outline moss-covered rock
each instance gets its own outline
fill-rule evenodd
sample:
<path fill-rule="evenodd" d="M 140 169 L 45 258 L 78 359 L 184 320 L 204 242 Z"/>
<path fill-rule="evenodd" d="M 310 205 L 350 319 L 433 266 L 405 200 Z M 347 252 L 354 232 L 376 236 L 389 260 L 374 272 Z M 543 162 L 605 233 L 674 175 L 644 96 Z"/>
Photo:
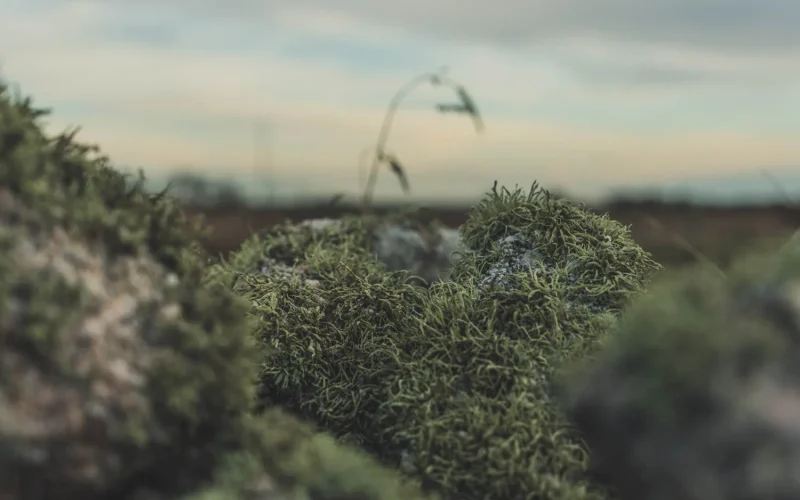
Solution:
<path fill-rule="evenodd" d="M 261 355 L 248 318 L 249 304 L 229 290 L 230 271 L 218 268 L 208 273 L 206 257 L 198 244 L 201 227 L 184 218 L 175 202 L 163 195 L 154 196 L 112 168 L 95 148 L 77 144 L 69 134 L 50 139 L 39 128 L 44 112 L 32 107 L 30 100 L 13 96 L 0 84 L 0 497 L 11 500 L 133 499 L 170 500 L 204 491 L 213 498 L 258 498 L 364 500 L 423 499 L 417 487 L 358 452 L 347 449 L 290 416 L 270 411 L 258 417 L 251 416 Z M 235 485 L 229 473 L 241 465 L 237 478 L 251 477 L 256 483 Z M 210 486 L 215 474 L 221 481 Z"/>
<path fill-rule="evenodd" d="M 460 233 L 467 249 L 453 270 L 454 283 L 443 283 L 433 286 L 417 328 L 409 333 L 405 360 L 392 380 L 389 399 L 378 415 L 387 451 L 414 474 L 456 498 L 602 498 L 581 477 L 587 455 L 579 443 L 567 430 L 562 418 L 550 401 L 550 380 L 563 362 L 586 356 L 613 322 L 615 316 L 631 297 L 640 292 L 658 266 L 631 239 L 624 226 L 554 198 L 535 186 L 529 192 L 493 190 L 473 211 Z"/>
<path fill-rule="evenodd" d="M 529 193 L 494 190 L 474 211 L 461 233 L 466 247 L 453 271 L 453 281 L 437 282 L 427 289 L 410 285 L 407 273 L 391 273 L 378 261 L 364 232 L 342 230 L 361 223 L 352 218 L 305 235 L 302 244 L 291 243 L 298 233 L 271 232 L 257 237 L 220 268 L 238 271 L 232 287 L 253 303 L 265 350 L 260 395 L 267 405 L 281 405 L 321 425 L 338 437 L 354 443 L 449 498 L 542 498 L 602 498 L 581 477 L 587 455 L 550 402 L 550 378 L 562 361 L 585 355 L 609 327 L 619 309 L 644 285 L 658 266 L 630 240 L 625 227 L 560 200 L 553 200 L 536 185 Z"/>
<path fill-rule="evenodd" d="M 3 248 L 0 278 L 0 394 L 2 413 L 0 420 L 0 468 L 3 472 L 3 492 L 13 498 L 93 498 L 111 494 L 121 498 L 136 485 L 177 492 L 213 468 L 217 449 L 223 449 L 242 411 L 250 406 L 254 373 L 253 343 L 245 319 L 246 304 L 222 287 L 200 286 L 206 261 L 197 244 L 197 227 L 183 217 L 174 202 L 162 196 L 152 196 L 113 169 L 95 149 L 74 142 L 70 134 L 48 139 L 38 124 L 44 112 L 32 107 L 30 100 L 13 97 L 0 86 L 0 230 Z"/>
<path fill-rule="evenodd" d="M 288 268 L 303 269 L 310 255 L 322 253 L 349 255 L 354 253 L 365 256 L 368 260 L 377 259 L 389 272 L 400 271 L 407 272 L 415 284 L 426 286 L 441 279 L 448 279 L 452 264 L 457 261 L 457 252 L 461 247 L 457 231 L 443 226 L 423 210 L 416 210 L 380 216 L 346 216 L 340 219 L 312 219 L 296 224 L 284 223 L 250 238 L 228 263 L 227 268 L 242 272 L 285 275 Z"/>
<path fill-rule="evenodd" d="M 734 267 L 727 279 L 703 266 L 666 280 L 630 308 L 612 341 L 596 360 L 578 369 L 568 394 L 569 414 L 591 447 L 596 476 L 616 488 L 622 499 L 715 499 L 738 500 L 787 499 L 800 497 L 800 330 L 800 246 L 791 245 L 782 252 L 746 257 Z"/>

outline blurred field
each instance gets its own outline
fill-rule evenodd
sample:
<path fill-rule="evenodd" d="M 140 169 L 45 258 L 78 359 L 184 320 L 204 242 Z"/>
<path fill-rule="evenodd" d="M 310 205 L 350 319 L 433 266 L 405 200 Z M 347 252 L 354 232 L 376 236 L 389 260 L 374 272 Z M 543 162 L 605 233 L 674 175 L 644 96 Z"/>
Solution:
<path fill-rule="evenodd" d="M 675 267 L 696 261 L 698 252 L 724 268 L 732 256 L 754 246 L 777 244 L 786 240 L 800 225 L 800 207 L 783 205 L 763 206 L 729 207 L 700 206 L 688 204 L 637 201 L 633 202 L 614 202 L 594 209 L 630 226 L 635 240 L 666 267 Z M 223 207 L 197 208 L 187 207 L 187 212 L 203 215 L 212 232 L 206 240 L 207 248 L 215 254 L 225 254 L 237 248 L 250 234 L 286 220 L 299 221 L 310 218 L 335 217 L 356 211 L 351 207 L 333 207 L 322 205 L 282 210 L 272 209 L 252 209 L 238 205 L 228 205 Z M 456 227 L 465 221 L 470 207 L 432 207 L 430 213 L 449 226 Z M 383 207 L 377 210 L 389 210 L 393 207 Z"/>

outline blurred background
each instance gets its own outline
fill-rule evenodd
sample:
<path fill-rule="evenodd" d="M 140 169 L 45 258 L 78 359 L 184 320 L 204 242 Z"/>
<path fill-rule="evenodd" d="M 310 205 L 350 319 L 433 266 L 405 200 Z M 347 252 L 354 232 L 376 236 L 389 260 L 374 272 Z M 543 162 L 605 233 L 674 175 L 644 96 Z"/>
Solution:
<path fill-rule="evenodd" d="M 722 265 L 744 247 L 785 240 L 800 224 L 800 3 L 790 0 L 606 0 L 492 0 L 373 2 L 362 0 L 139 0 L 5 0 L 0 7 L 0 67 L 3 77 L 54 111 L 46 126 L 54 133 L 80 124 L 79 140 L 98 144 L 123 170 L 143 169 L 154 192 L 169 184 L 191 212 L 204 214 L 214 230 L 207 243 L 212 251 L 224 253 L 238 246 L 249 233 L 284 220 L 337 215 L 355 210 L 367 176 L 370 148 L 375 147 L 389 103 L 401 87 L 421 72 L 445 70 L 455 85 L 416 84 L 400 101 L 385 148 L 399 159 L 411 189 L 406 193 L 386 165 L 381 165 L 373 196 L 380 210 L 426 205 L 451 226 L 462 223 L 471 205 L 497 181 L 502 185 L 529 187 L 533 181 L 631 225 L 635 239 L 667 266 L 679 266 L 704 255 Z M 476 128 L 454 88 L 457 83 L 467 90 L 485 127 Z"/>

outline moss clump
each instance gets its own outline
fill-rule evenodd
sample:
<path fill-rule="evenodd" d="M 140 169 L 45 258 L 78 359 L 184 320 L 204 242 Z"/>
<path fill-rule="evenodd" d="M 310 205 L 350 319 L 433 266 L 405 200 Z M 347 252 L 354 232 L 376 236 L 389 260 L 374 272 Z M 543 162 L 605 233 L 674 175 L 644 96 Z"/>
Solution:
<path fill-rule="evenodd" d="M 250 330 L 245 321 L 246 304 L 225 289 L 201 284 L 206 260 L 198 245 L 198 226 L 185 219 L 172 199 L 146 194 L 141 185 L 113 170 L 97 149 L 74 142 L 72 133 L 50 138 L 41 131 L 40 122 L 47 112 L 34 108 L 30 100 L 10 95 L 5 85 L 0 85 L 0 227 L 3 243 L 0 309 L 2 352 L 0 379 L 4 416 L 0 430 L 0 470 L 17 477 L 16 486 L 4 483 L 17 498 L 90 498 L 112 494 L 122 498 L 139 485 L 167 491 L 184 489 L 213 468 L 217 451 L 225 448 L 242 412 L 251 405 L 256 364 Z"/>
<path fill-rule="evenodd" d="M 366 250 L 349 244 L 329 245 L 323 241 L 308 246 L 303 259 L 291 268 L 283 268 L 278 262 L 263 260 L 258 249 L 265 248 L 260 238 L 255 238 L 232 262 L 240 262 L 249 254 L 250 258 L 283 269 L 280 273 L 268 267 L 258 274 L 239 274 L 233 284 L 233 289 L 253 304 L 252 313 L 258 318 L 260 337 L 265 356 L 261 365 L 260 406 L 282 405 L 312 419 L 335 435 L 356 442 L 370 450 L 379 445 L 371 438 L 378 432 L 371 417 L 386 399 L 385 388 L 386 377 L 391 375 L 400 359 L 403 337 L 420 313 L 424 298 L 423 290 L 407 283 L 404 273 L 391 273 Z"/>
<path fill-rule="evenodd" d="M 262 415 L 248 420 L 248 447 L 227 457 L 224 466 L 219 470 L 214 485 L 184 500 L 227 500 L 233 498 L 249 498 L 260 499 L 283 498 L 289 500 L 437 500 L 434 496 L 423 494 L 418 485 L 395 472 L 380 466 L 360 451 L 343 446 L 329 435 L 316 432 L 314 428 L 277 409 L 269 409 Z"/>
<path fill-rule="evenodd" d="M 413 339 L 413 348 L 393 380 L 389 399 L 379 415 L 387 445 L 395 460 L 404 458 L 409 470 L 456 498 L 601 498 L 603 493 L 592 490 L 581 477 L 587 455 L 576 439 L 568 432 L 562 418 L 550 402 L 550 381 L 563 361 L 584 357 L 609 328 L 616 314 L 632 296 L 640 292 L 658 266 L 631 239 L 626 229 L 614 221 L 590 213 L 561 200 L 555 200 L 535 185 L 529 192 L 493 190 L 473 211 L 461 234 L 467 249 L 452 272 L 455 283 L 434 285 Z"/>
<path fill-rule="evenodd" d="M 529 192 L 493 189 L 489 196 L 474 209 L 469 219 L 461 229 L 462 239 L 467 249 L 466 256 L 453 269 L 453 278 L 484 288 L 490 285 L 512 288 L 519 282 L 515 275 L 525 278 L 546 277 L 559 289 L 558 298 L 575 306 L 584 306 L 595 312 L 617 312 L 633 296 L 639 293 L 659 267 L 646 252 L 633 241 L 627 228 L 605 215 L 595 215 L 562 199 L 554 199 L 535 183 Z"/>
<path fill-rule="evenodd" d="M 279 274 L 269 268 L 269 258 L 286 237 L 262 235 L 247 245 L 227 266 L 244 271 L 232 286 L 254 303 L 265 351 L 260 392 L 266 403 L 280 405 L 311 419 L 341 438 L 354 441 L 389 465 L 397 467 L 449 498 L 602 498 L 602 492 L 594 491 L 580 478 L 587 456 L 550 402 L 550 379 L 561 361 L 585 355 L 608 328 L 616 312 L 644 285 L 658 266 L 630 240 L 625 227 L 548 196 L 536 186 L 528 193 L 494 190 L 475 210 L 461 233 L 467 247 L 453 273 L 454 282 L 438 283 L 427 289 L 408 285 L 406 274 L 389 274 L 367 249 L 340 231 L 314 241 Z"/>
<path fill-rule="evenodd" d="M 569 393 L 569 414 L 592 449 L 594 471 L 600 479 L 616 488 L 623 499 L 687 498 L 692 497 L 738 499 L 795 498 L 800 494 L 797 467 L 800 462 L 800 444 L 797 439 L 800 410 L 798 366 L 800 359 L 800 249 L 795 245 L 779 253 L 760 254 L 740 259 L 726 279 L 703 266 L 667 279 L 628 310 L 616 335 L 597 360 L 576 370 Z"/>

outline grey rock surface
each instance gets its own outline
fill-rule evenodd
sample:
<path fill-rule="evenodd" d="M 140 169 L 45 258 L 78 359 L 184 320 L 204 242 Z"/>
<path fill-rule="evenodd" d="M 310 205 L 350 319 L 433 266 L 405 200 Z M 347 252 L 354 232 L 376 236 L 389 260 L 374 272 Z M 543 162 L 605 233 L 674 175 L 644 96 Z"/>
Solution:
<path fill-rule="evenodd" d="M 459 260 L 459 254 L 464 248 L 461 243 L 458 229 L 437 226 L 405 224 L 391 220 L 377 224 L 371 228 L 369 251 L 373 253 L 378 260 L 385 264 L 388 271 L 405 271 L 429 284 L 441 280 L 449 280 L 451 267 Z M 326 232 L 341 230 L 346 231 L 340 220 L 328 218 L 306 220 L 281 230 L 296 231 L 309 230 L 320 235 Z M 260 272 L 270 272 L 286 278 L 302 273 L 302 269 L 293 269 L 290 264 L 268 256 Z"/>
<path fill-rule="evenodd" d="M 457 251 L 462 249 L 458 230 L 450 228 L 438 228 L 434 231 L 429 233 L 397 225 L 385 225 L 376 230 L 373 250 L 380 261 L 384 262 L 390 271 L 406 270 L 430 283 L 440 280 L 448 280 L 451 268 L 458 259 Z"/>

